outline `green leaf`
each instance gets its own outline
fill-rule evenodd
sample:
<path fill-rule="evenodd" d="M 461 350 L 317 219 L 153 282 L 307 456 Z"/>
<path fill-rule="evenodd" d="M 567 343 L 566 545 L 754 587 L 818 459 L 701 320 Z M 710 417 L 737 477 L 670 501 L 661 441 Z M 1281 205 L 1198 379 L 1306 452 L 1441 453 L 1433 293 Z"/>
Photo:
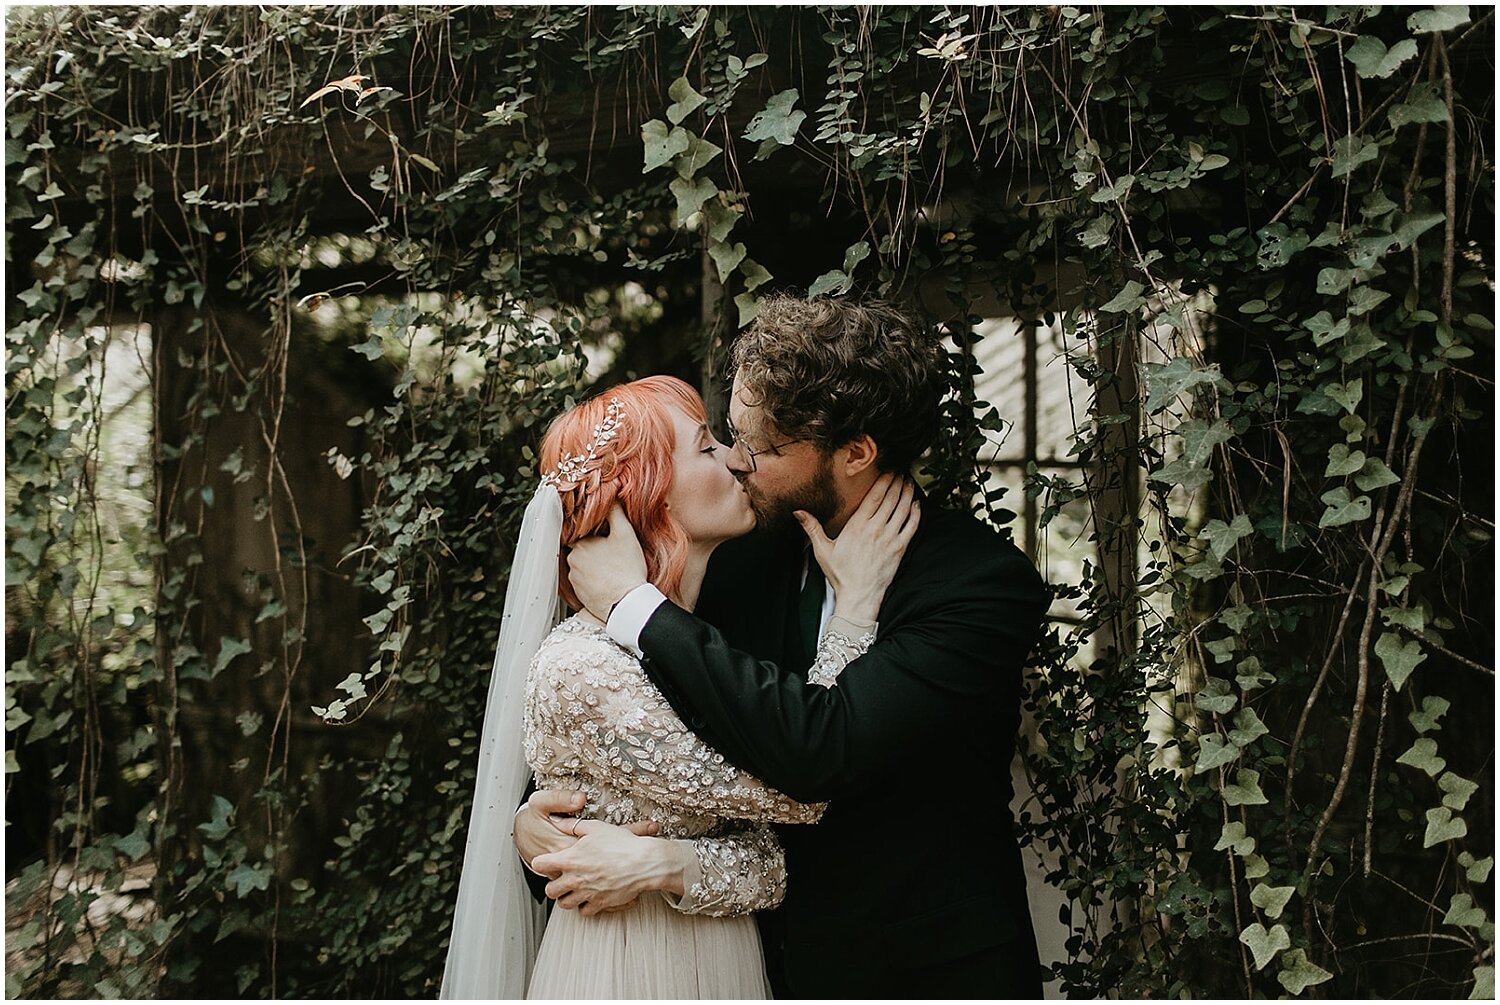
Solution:
<path fill-rule="evenodd" d="M 1127 282 L 1124 288 L 1112 299 L 1097 309 L 1105 313 L 1128 313 L 1136 310 L 1146 302 L 1140 294 L 1144 291 L 1144 287 L 1139 283 L 1132 280 Z"/>
<path fill-rule="evenodd" d="M 1238 637 L 1232 635 L 1227 637 L 1205 642 L 1203 647 L 1212 655 L 1215 663 L 1226 662 L 1232 658 L 1239 645 Z M 1214 577 L 1223 570 L 1216 562 L 1201 562 L 1187 567 L 1189 573 L 1205 579 Z M 1232 707 L 1233 700 L 1229 703 Z"/>
<path fill-rule="evenodd" d="M 666 115 L 668 120 L 675 125 L 681 124 L 686 117 L 705 103 L 707 99 L 695 90 L 685 77 L 679 77 L 669 86 L 668 95 L 675 102 L 667 108 Z"/>
<path fill-rule="evenodd" d="M 373 334 L 364 342 L 350 347 L 352 351 L 360 354 L 370 360 L 380 359 L 386 350 L 381 338 L 377 334 Z"/>
<path fill-rule="evenodd" d="M 1414 640 L 1404 642 L 1398 633 L 1387 632 L 1382 634 L 1374 646 L 1375 653 L 1381 660 L 1394 687 L 1399 691 L 1406 680 L 1418 665 L 1426 659 L 1426 654 L 1422 652 L 1419 643 Z"/>
<path fill-rule="evenodd" d="M 1235 716 L 1233 720 L 1233 727 L 1228 734 L 1230 742 L 1236 746 L 1242 748 L 1246 747 L 1256 739 L 1269 733 L 1268 728 L 1253 709 L 1244 706 Z"/>
<path fill-rule="evenodd" d="M 715 196 L 718 190 L 713 181 L 703 176 L 692 181 L 681 178 L 674 179 L 668 187 L 677 200 L 677 226 L 686 226 L 689 217 L 700 211 L 704 203 Z"/>
<path fill-rule="evenodd" d="M 753 260 L 747 258 L 742 262 L 740 270 L 746 290 L 755 290 L 773 277 L 763 266 Z"/>
<path fill-rule="evenodd" d="M 1388 112 L 1388 121 L 1393 129 L 1410 124 L 1433 123 L 1442 123 L 1448 121 L 1448 112 L 1445 100 L 1436 93 L 1432 85 L 1424 83 L 1414 87 L 1411 94 L 1405 102 L 1394 105 Z"/>
<path fill-rule="evenodd" d="M 679 178 L 690 179 L 701 169 L 722 153 L 722 148 L 710 142 L 689 134 L 687 146 L 673 163 Z"/>
<path fill-rule="evenodd" d="M 1464 837 L 1468 832 L 1466 823 L 1463 818 L 1455 816 L 1449 808 L 1440 806 L 1426 811 L 1427 826 L 1424 836 L 1423 848 L 1429 848 L 1446 841 Z"/>
<path fill-rule="evenodd" d="M 1220 837 L 1213 849 L 1217 851 L 1231 850 L 1237 855 L 1243 857 L 1250 854 L 1255 850 L 1256 842 L 1254 838 L 1247 835 L 1244 824 L 1238 820 L 1224 823 Z"/>
<path fill-rule="evenodd" d="M 1418 737 L 1408 750 L 1396 758 L 1396 762 L 1418 768 L 1430 776 L 1437 776 L 1446 767 L 1446 760 L 1438 755 L 1436 741 L 1428 737 Z"/>
<path fill-rule="evenodd" d="M 1270 886 L 1260 882 L 1251 889 L 1250 899 L 1253 905 L 1262 909 L 1272 919 L 1278 918 L 1295 890 L 1295 886 Z"/>
<path fill-rule="evenodd" d="M 1492 1000 L 1496 999 L 1495 986 L 1495 967 L 1491 965 L 1482 965 L 1474 967 L 1473 974 L 1474 986 L 1467 1000 Z"/>
<path fill-rule="evenodd" d="M 241 863 L 225 878 L 229 888 L 233 889 L 237 897 L 242 898 L 255 890 L 268 890 L 271 872 L 267 864 L 255 865 Z"/>
<path fill-rule="evenodd" d="M 244 736 L 250 736 L 257 732 L 263 723 L 263 714 L 252 710 L 246 710 L 237 715 L 235 720 Z"/>
<path fill-rule="evenodd" d="M 256 615 L 255 623 L 258 624 L 267 620 L 285 615 L 288 609 L 286 604 L 282 600 L 272 599 L 265 604 Z"/>
<path fill-rule="evenodd" d="M 1336 178 L 1345 177 L 1352 173 L 1354 169 L 1360 165 L 1373 160 L 1378 156 L 1379 148 L 1377 143 L 1365 140 L 1362 136 L 1355 134 L 1341 137 L 1334 142 L 1331 177 Z"/>
<path fill-rule="evenodd" d="M 758 313 L 760 302 L 753 292 L 746 292 L 735 296 L 734 301 L 738 314 L 738 327 L 743 328 L 752 322 Z"/>
<path fill-rule="evenodd" d="M 1264 300 L 1249 300 L 1240 305 L 1237 309 L 1239 313 L 1250 314 L 1258 314 L 1263 313 L 1267 310 L 1269 306 Z"/>
<path fill-rule="evenodd" d="M 1355 288 L 1350 296 L 1347 310 L 1351 316 L 1364 316 L 1389 298 L 1389 293 L 1364 285 Z"/>
<path fill-rule="evenodd" d="M 1298 253 L 1308 246 L 1310 239 L 1304 231 L 1294 230 L 1284 223 L 1275 223 L 1262 228 L 1257 235 L 1259 239 L 1258 262 L 1262 269 L 1275 269 L 1285 265 Z"/>
<path fill-rule="evenodd" d="M 1176 431 L 1182 438 L 1184 446 L 1182 455 L 1177 460 L 1150 474 L 1149 479 L 1171 485 L 1179 485 L 1191 491 L 1207 483 L 1213 475 L 1206 467 L 1216 447 L 1232 438 L 1232 429 L 1225 420 L 1219 420 L 1211 425 L 1200 419 L 1189 419 L 1180 425 Z"/>
<path fill-rule="evenodd" d="M 806 113 L 794 108 L 800 94 L 795 88 L 776 93 L 769 98 L 765 108 L 752 117 L 743 138 L 754 141 L 772 141 L 785 147 L 794 143 L 798 129 L 806 117 Z"/>
<path fill-rule="evenodd" d="M 237 656 L 253 652 L 253 646 L 248 640 L 235 639 L 225 636 L 221 636 L 219 652 L 215 663 L 211 672 L 211 676 L 216 676 L 225 669 Z"/>
<path fill-rule="evenodd" d="M 1328 464 L 1324 473 L 1324 477 L 1343 477 L 1359 471 L 1365 467 L 1366 455 L 1361 450 L 1352 450 L 1346 444 L 1340 443 L 1331 447 L 1328 454 Z"/>
<path fill-rule="evenodd" d="M 1440 728 L 1438 720 L 1450 709 L 1450 703 L 1446 699 L 1436 696 L 1427 696 L 1423 700 L 1421 709 L 1410 712 L 1407 717 L 1418 733 L 1422 733 Z"/>
<path fill-rule="evenodd" d="M 1346 50 L 1345 56 L 1355 66 L 1357 74 L 1362 78 L 1385 78 L 1390 76 L 1407 60 L 1417 55 L 1417 45 L 1413 39 L 1402 39 L 1388 50 L 1382 41 L 1369 34 L 1358 38 L 1355 43 Z"/>
<path fill-rule="evenodd" d="M 715 264 L 721 282 L 727 283 L 730 275 L 739 264 L 745 259 L 746 253 L 745 245 L 740 241 L 731 246 L 724 243 L 714 243 L 709 245 L 709 253 Z"/>
<path fill-rule="evenodd" d="M 1394 607 L 1381 608 L 1380 613 L 1384 622 L 1388 626 L 1397 626 L 1405 628 L 1409 631 L 1415 633 L 1422 632 L 1426 624 L 1426 616 L 1421 608 Z"/>
<path fill-rule="evenodd" d="M 1450 772 L 1446 772 L 1438 780 L 1438 787 L 1445 793 L 1441 804 L 1455 811 L 1463 810 L 1470 797 L 1480 788 L 1476 783 Z"/>
<path fill-rule="evenodd" d="M 1328 507 L 1319 519 L 1318 528 L 1339 526 L 1368 519 L 1372 511 L 1370 497 L 1363 495 L 1351 499 L 1348 490 L 1341 486 L 1322 494 L 1320 499 Z"/>
<path fill-rule="evenodd" d="M 1238 699 L 1233 693 L 1228 682 L 1220 678 L 1209 676 L 1194 698 L 1195 702 L 1200 709 L 1215 714 L 1225 714 L 1232 710 Z"/>
<path fill-rule="evenodd" d="M 1227 421 L 1221 419 L 1211 424 L 1198 419 L 1190 419 L 1179 426 L 1177 432 L 1183 439 L 1183 459 L 1194 465 L 1207 465 L 1215 449 L 1232 438 L 1233 432 Z"/>
<path fill-rule="evenodd" d="M 1112 231 L 1114 216 L 1107 214 L 1093 218 L 1085 228 L 1077 234 L 1080 242 L 1085 248 L 1093 249 L 1101 247 L 1108 243 Z"/>
<path fill-rule="evenodd" d="M 1328 311 L 1321 311 L 1303 322 L 1303 327 L 1312 333 L 1314 345 L 1320 347 L 1334 341 L 1342 339 L 1348 334 L 1351 322 L 1347 317 L 1341 318 L 1335 323 Z"/>
<path fill-rule="evenodd" d="M 846 249 L 843 265 L 843 271 L 852 276 L 856 267 L 870 255 L 871 251 L 869 243 L 865 241 L 860 241 Z"/>
<path fill-rule="evenodd" d="M 1208 540 L 1210 551 L 1216 560 L 1222 561 L 1234 548 L 1239 540 L 1253 533 L 1253 527 L 1247 515 L 1239 514 L 1234 517 L 1233 521 L 1227 524 L 1220 520 L 1211 520 L 1198 537 Z"/>
<path fill-rule="evenodd" d="M 671 162 L 676 156 L 687 151 L 690 137 L 687 131 L 679 127 L 674 127 L 669 131 L 666 123 L 659 120 L 651 120 L 643 124 L 641 131 L 644 148 L 644 160 L 643 173 L 648 173 Z"/>
<path fill-rule="evenodd" d="M 1242 633 L 1250 622 L 1254 612 L 1252 608 L 1243 604 L 1237 604 L 1220 612 L 1219 618 L 1224 625 L 1237 635 Z"/>
<path fill-rule="evenodd" d="M 1304 950 L 1299 948 L 1284 955 L 1281 961 L 1282 968 L 1278 976 L 1279 983 L 1293 996 L 1299 995 L 1308 987 L 1322 983 L 1332 978 L 1332 974 L 1309 961 Z"/>
<path fill-rule="evenodd" d="M 1353 270 L 1325 267 L 1319 271 L 1316 282 L 1316 289 L 1319 293 L 1332 296 L 1342 292 L 1348 288 L 1354 277 Z"/>
<path fill-rule="evenodd" d="M 809 297 L 816 297 L 824 295 L 832 295 L 837 296 L 847 292 L 852 286 L 853 281 L 851 277 L 839 270 L 832 270 L 819 276 L 808 290 Z"/>
<path fill-rule="evenodd" d="M 709 225 L 707 233 L 710 241 L 721 242 L 727 238 L 744 214 L 739 210 L 725 205 L 720 200 L 708 204 L 706 212 Z"/>
<path fill-rule="evenodd" d="M 1194 774 L 1201 774 L 1232 762 L 1240 756 L 1241 750 L 1216 734 L 1209 734 L 1200 737 L 1198 758 L 1194 766 Z"/>
<path fill-rule="evenodd" d="M 1357 378 L 1346 383 L 1332 382 L 1321 387 L 1323 393 L 1350 414 L 1354 413 L 1363 396 L 1363 383 L 1361 379 Z"/>
<path fill-rule="evenodd" d="M 1095 203 L 1105 203 L 1121 201 L 1126 197 L 1133 186 L 1136 179 L 1133 174 L 1127 174 L 1118 178 L 1113 184 L 1100 189 L 1090 196 L 1091 201 Z"/>
<path fill-rule="evenodd" d="M 233 805 L 222 796 L 214 795 L 211 801 L 209 823 L 198 824 L 198 829 L 209 839 L 213 841 L 219 841 L 228 835 L 230 828 L 229 819 L 233 813 Z"/>
<path fill-rule="evenodd" d="M 356 671 L 347 675 L 345 679 L 337 684 L 336 688 L 349 694 L 349 701 L 356 701 L 367 696 L 367 692 L 363 682 L 363 675 Z"/>
<path fill-rule="evenodd" d="M 1398 483 L 1399 479 L 1379 458 L 1369 457 L 1354 478 L 1355 484 L 1361 490 L 1367 492 L 1374 491 L 1385 486 Z"/>
<path fill-rule="evenodd" d="M 128 835 L 115 838 L 111 843 L 113 847 L 123 853 L 132 861 L 138 861 L 151 850 L 151 845 L 139 828 Z"/>
<path fill-rule="evenodd" d="M 1441 923 L 1466 928 L 1480 928 L 1488 920 L 1484 909 L 1475 905 L 1471 895 L 1466 893 L 1453 894 L 1450 902 L 1450 906 Z"/>
<path fill-rule="evenodd" d="M 1471 853 L 1464 851 L 1457 857 L 1458 864 L 1466 870 L 1466 877 L 1473 883 L 1483 883 L 1487 881 L 1494 864 L 1494 858 L 1490 856 L 1476 860 Z"/>
<path fill-rule="evenodd" d="M 1244 876 L 1246 880 L 1262 879 L 1270 873 L 1269 863 L 1260 855 L 1253 854 L 1245 857 L 1244 862 Z"/>
<path fill-rule="evenodd" d="M 1200 366 L 1189 358 L 1177 357 L 1164 364 L 1143 363 L 1140 368 L 1146 382 L 1149 393 L 1145 408 L 1148 414 L 1155 414 L 1172 404 L 1185 392 L 1192 388 L 1205 385 L 1227 390 L 1229 386 L 1216 365 Z"/>
<path fill-rule="evenodd" d="M 1402 222 L 1397 228 L 1393 235 L 1399 248 L 1404 251 L 1423 233 L 1446 220 L 1445 213 L 1432 211 L 1424 213 L 1416 213 L 1403 218 Z"/>
<path fill-rule="evenodd" d="M 1235 781 L 1222 786 L 1221 794 L 1225 802 L 1230 806 L 1247 805 L 1263 805 L 1269 802 L 1259 785 L 1260 772 L 1250 769 L 1238 769 L 1235 774 Z"/>
<path fill-rule="evenodd" d="M 1407 26 L 1415 34 L 1433 33 L 1447 31 L 1470 22 L 1470 13 L 1468 5 L 1456 5 L 1452 6 L 1435 6 L 1431 9 L 1415 12 L 1407 17 Z"/>
<path fill-rule="evenodd" d="M 1267 930 L 1262 923 L 1256 922 L 1242 930 L 1239 935 L 1239 941 L 1249 947 L 1253 955 L 1256 971 L 1262 970 L 1281 950 L 1289 948 L 1291 944 L 1290 936 L 1283 925 L 1278 924 Z"/>

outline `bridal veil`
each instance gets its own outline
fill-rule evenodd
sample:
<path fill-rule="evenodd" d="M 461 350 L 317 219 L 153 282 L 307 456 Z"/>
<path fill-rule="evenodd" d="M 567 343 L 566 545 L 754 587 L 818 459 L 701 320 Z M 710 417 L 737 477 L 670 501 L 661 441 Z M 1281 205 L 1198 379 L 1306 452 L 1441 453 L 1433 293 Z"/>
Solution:
<path fill-rule="evenodd" d="M 488 692 L 470 821 L 440 998 L 445 999 L 524 999 L 544 924 L 544 908 L 531 897 L 512 836 L 514 818 L 530 774 L 522 749 L 523 705 L 528 668 L 541 643 L 559 620 L 558 581 L 562 510 L 560 498 L 554 486 L 545 483 L 535 494 L 525 511 L 510 576 Z"/>

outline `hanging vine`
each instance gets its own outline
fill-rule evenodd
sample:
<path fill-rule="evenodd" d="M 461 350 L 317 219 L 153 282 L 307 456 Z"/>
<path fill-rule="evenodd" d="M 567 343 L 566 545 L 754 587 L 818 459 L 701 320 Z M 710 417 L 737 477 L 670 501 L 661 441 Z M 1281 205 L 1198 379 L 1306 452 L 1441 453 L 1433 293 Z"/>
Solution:
<path fill-rule="evenodd" d="M 983 313 L 1056 328 L 1091 412 L 1072 434 L 1071 467 L 1034 463 L 1024 483 L 1045 534 L 1084 502 L 1094 550 L 1080 581 L 1054 583 L 1075 618 L 1054 625 L 1027 686 L 1032 743 L 1021 832 L 1065 898 L 1066 958 L 1051 961 L 1057 989 L 1077 996 L 1493 996 L 1493 163 L 1493 12 L 1475 8 L 872 7 L 868 8 L 54 8 L 12 10 L 7 31 L 7 773 L 14 926 L 6 990 L 14 996 L 431 996 L 439 979 L 511 538 L 531 485 L 541 424 L 598 385 L 663 368 L 696 380 L 716 403 L 726 346 L 768 288 L 898 296 L 921 305 L 953 340 L 946 439 L 921 473 L 931 496 L 1008 524 L 1022 501 L 996 488 L 981 460 L 1011 420 L 976 397 Z"/>

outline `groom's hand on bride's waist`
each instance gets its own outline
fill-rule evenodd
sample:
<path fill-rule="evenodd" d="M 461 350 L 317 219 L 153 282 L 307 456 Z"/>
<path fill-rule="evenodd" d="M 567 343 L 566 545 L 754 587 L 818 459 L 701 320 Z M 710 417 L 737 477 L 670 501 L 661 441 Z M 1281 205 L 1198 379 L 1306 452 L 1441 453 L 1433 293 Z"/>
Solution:
<path fill-rule="evenodd" d="M 653 836 L 660 830 L 654 821 L 643 821 L 621 828 L 575 816 L 585 805 L 585 794 L 572 790 L 537 790 L 515 815 L 513 838 L 518 854 L 528 869 L 551 880 L 561 880 L 562 884 L 555 889 L 549 884 L 547 895 L 557 900 L 564 890 L 572 891 L 579 878 L 565 875 L 570 866 L 598 859 L 602 852 L 618 851 L 617 842 L 596 840 L 575 856 L 560 861 L 544 857 L 567 851 L 591 833 L 598 835 L 607 830 L 620 831 L 627 838 Z M 623 889 L 601 899 L 587 914 L 632 907 L 637 894 L 625 900 L 619 896 Z M 575 893 L 563 906 L 578 907 L 587 900 Z M 654 875 L 660 876 L 662 863 L 658 859 Z M 638 861 L 646 849 L 639 849 L 635 857 Z M 635 871 L 641 871 L 639 860 Z"/>
<path fill-rule="evenodd" d="M 576 909 L 585 916 L 632 908 L 644 893 L 659 892 L 680 898 L 684 893 L 688 867 L 697 862 L 692 843 L 644 836 L 636 832 L 637 824 L 628 828 L 591 820 L 580 820 L 576 822 L 577 841 L 563 851 L 538 855 L 531 865 L 537 873 L 551 877 L 544 892 L 564 909 Z"/>
<path fill-rule="evenodd" d="M 618 503 L 611 508 L 607 530 L 573 543 L 568 555 L 569 579 L 580 601 L 599 621 L 608 621 L 611 610 L 626 594 L 647 581 L 646 560 L 634 529 Z"/>

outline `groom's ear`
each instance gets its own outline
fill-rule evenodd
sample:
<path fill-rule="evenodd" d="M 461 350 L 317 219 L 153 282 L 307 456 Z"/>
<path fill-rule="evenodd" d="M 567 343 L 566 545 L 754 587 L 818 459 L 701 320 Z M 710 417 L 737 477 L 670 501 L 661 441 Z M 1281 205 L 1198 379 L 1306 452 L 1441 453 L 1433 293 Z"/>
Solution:
<path fill-rule="evenodd" d="M 845 477 L 853 477 L 865 471 L 875 469 L 878 453 L 877 445 L 869 434 L 861 434 L 838 449 L 835 456 L 836 466 Z"/>

